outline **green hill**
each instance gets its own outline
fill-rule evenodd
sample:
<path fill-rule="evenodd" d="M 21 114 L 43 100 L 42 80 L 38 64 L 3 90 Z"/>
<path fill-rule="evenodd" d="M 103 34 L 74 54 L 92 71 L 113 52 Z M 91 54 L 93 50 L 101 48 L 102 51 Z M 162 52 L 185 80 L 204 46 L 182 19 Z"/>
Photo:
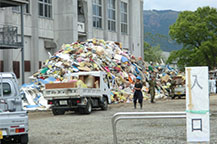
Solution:
<path fill-rule="evenodd" d="M 144 21 L 144 29 L 145 35 L 144 40 L 154 46 L 159 44 L 161 48 L 163 51 L 167 51 L 169 52 L 173 50 L 177 50 L 181 48 L 181 45 L 176 44 L 176 42 L 171 40 L 168 33 L 169 33 L 169 26 L 175 23 L 176 20 L 178 16 L 179 12 L 170 10 L 145 10 L 143 11 Z M 148 33 L 150 34 L 147 34 Z"/>

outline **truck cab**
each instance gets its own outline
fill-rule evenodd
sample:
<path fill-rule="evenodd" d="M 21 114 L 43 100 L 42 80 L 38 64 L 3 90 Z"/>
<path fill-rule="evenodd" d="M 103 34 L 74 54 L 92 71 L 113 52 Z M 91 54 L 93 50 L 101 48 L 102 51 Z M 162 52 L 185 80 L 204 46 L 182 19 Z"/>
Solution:
<path fill-rule="evenodd" d="M 18 83 L 16 77 L 14 73 L 0 73 L 0 142 L 5 143 L 10 143 L 12 140 L 12 144 L 17 142 L 23 144 L 27 144 L 28 142 L 28 118 L 27 111 L 23 110 L 22 105 L 22 99 L 19 90 Z"/>
<path fill-rule="evenodd" d="M 176 97 L 180 98 L 186 95 L 185 84 L 185 80 L 183 80 L 182 76 L 176 76 L 175 79 L 176 83 L 175 92 L 175 97 L 178 96 Z"/>

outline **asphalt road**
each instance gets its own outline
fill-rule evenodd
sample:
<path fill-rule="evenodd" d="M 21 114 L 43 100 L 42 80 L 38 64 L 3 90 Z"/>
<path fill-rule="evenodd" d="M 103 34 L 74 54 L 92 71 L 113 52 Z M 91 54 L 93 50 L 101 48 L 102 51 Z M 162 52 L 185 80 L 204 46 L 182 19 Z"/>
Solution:
<path fill-rule="evenodd" d="M 109 105 L 109 109 L 106 111 L 99 110 L 95 110 L 89 115 L 81 115 L 73 112 L 69 112 L 64 115 L 58 116 L 53 116 L 51 111 L 41 112 L 29 112 L 29 129 L 30 127 L 29 136 L 30 144 L 113 144 L 113 138 L 111 120 L 112 116 L 117 112 L 128 112 L 143 111 L 147 112 L 164 111 L 185 111 L 185 99 L 176 99 L 174 100 L 158 100 L 156 104 L 152 104 L 147 101 L 144 102 L 143 110 L 137 109 L 133 109 L 133 104 L 115 104 Z M 167 120 L 134 120 L 120 121 L 117 126 L 118 143 L 121 144 L 186 144 L 186 124 L 185 119 L 173 119 Z M 217 143 L 217 95 L 210 97 L 210 109 L 212 114 L 210 119 L 211 137 L 211 144 Z"/>

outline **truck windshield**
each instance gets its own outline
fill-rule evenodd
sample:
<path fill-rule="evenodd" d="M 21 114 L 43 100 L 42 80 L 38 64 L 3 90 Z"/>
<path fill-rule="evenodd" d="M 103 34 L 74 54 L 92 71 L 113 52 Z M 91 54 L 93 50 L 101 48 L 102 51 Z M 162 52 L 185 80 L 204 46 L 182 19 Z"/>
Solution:
<path fill-rule="evenodd" d="M 103 78 L 104 82 L 105 83 L 106 83 L 108 87 L 109 88 L 110 88 L 109 81 L 107 75 Z"/>
<path fill-rule="evenodd" d="M 182 77 L 177 77 L 175 78 L 176 84 L 177 85 L 183 85 L 184 83 L 184 79 L 183 81 Z"/>
<path fill-rule="evenodd" d="M 1 97 L 3 93 L 3 97 L 4 96 L 9 96 L 11 93 L 11 87 L 9 83 L 0 83 L 0 95 Z M 3 89 L 3 92 L 2 91 Z"/>

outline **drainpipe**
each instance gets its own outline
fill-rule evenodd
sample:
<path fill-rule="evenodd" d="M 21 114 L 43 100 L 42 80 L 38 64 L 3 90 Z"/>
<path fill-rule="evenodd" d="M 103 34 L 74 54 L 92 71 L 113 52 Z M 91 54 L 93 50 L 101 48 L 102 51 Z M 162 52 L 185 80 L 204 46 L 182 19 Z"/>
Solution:
<path fill-rule="evenodd" d="M 25 82 L 24 67 L 24 25 L 23 10 L 23 5 L 20 6 L 21 12 L 21 63 L 22 67 L 21 65 L 22 69 L 22 84 L 26 83 Z"/>

